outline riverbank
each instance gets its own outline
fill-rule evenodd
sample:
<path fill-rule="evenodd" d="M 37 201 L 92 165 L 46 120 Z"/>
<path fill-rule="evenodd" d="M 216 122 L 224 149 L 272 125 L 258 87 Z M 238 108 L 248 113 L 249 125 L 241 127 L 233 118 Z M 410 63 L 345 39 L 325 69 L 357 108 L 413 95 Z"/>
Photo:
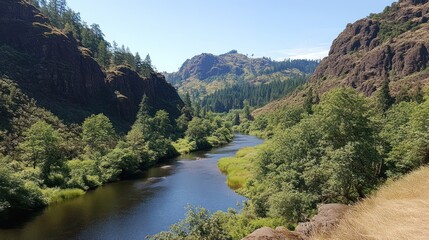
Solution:
<path fill-rule="evenodd" d="M 257 169 L 257 159 L 258 155 L 264 148 L 264 144 L 262 144 L 257 146 L 244 148 L 239 150 L 235 156 L 220 159 L 218 163 L 218 167 L 222 173 L 226 174 L 227 180 L 227 185 L 234 190 L 241 194 L 245 195 L 247 183 L 254 177 Z"/>
<path fill-rule="evenodd" d="M 0 239 L 77 239 L 115 238 L 136 239 L 143 239 L 147 235 L 167 230 L 170 225 L 177 222 L 185 216 L 185 208 L 188 204 L 204 207 L 212 211 L 220 210 L 225 211 L 232 207 L 238 211 L 241 207 L 236 205 L 246 199 L 232 190 L 225 183 L 225 176 L 218 170 L 217 165 L 218 160 L 223 157 L 234 156 L 239 149 L 261 144 L 262 140 L 252 136 L 236 135 L 233 141 L 223 147 L 214 149 L 210 151 L 200 151 L 179 157 L 166 165 L 154 167 L 145 172 L 143 178 L 132 180 L 126 180 L 108 184 L 89 192 L 82 197 L 53 205 L 39 211 L 16 215 L 4 220 L 9 226 L 0 230 Z M 113 226 L 115 226 L 115 232 L 111 232 Z"/>

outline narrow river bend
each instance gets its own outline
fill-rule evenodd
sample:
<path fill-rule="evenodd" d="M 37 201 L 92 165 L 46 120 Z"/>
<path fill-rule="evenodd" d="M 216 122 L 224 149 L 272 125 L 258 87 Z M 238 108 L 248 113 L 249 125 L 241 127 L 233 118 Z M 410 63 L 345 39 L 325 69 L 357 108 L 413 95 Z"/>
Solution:
<path fill-rule="evenodd" d="M 230 208 L 236 208 L 245 198 L 237 194 L 226 186 L 226 177 L 221 174 L 217 167 L 217 163 L 220 158 L 232 156 L 241 148 L 261 144 L 262 140 L 252 136 L 236 135 L 234 141 L 227 146 L 210 151 L 192 154 L 178 158 L 169 165 L 149 170 L 144 178 L 131 181 L 124 181 L 110 184 L 88 193 L 83 197 L 52 206 L 31 214 L 18 214 L 0 222 L 0 239 L 24 240 L 67 239 L 80 239 L 84 240 L 105 239 L 143 239 L 147 236 L 167 229 L 172 224 L 184 218 L 185 208 L 188 205 L 204 207 L 212 211 L 223 210 Z"/>

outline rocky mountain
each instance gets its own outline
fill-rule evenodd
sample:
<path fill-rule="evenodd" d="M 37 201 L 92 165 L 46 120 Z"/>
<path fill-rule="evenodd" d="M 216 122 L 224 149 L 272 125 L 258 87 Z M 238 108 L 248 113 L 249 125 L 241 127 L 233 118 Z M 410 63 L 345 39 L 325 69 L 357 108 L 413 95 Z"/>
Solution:
<path fill-rule="evenodd" d="M 274 61 L 268 58 L 252 58 L 239 53 L 235 49 L 230 52 L 216 56 L 212 54 L 203 53 L 185 61 L 177 73 L 166 74 L 167 81 L 171 83 L 182 93 L 188 92 L 195 97 L 203 96 L 212 94 L 217 90 L 225 89 L 239 83 L 249 83 L 256 84 L 272 82 L 274 80 L 286 80 L 292 76 L 311 74 L 319 63 L 319 60 L 296 60 Z"/>
<path fill-rule="evenodd" d="M 384 12 L 377 14 L 373 14 L 352 24 L 347 25 L 346 29 L 334 40 L 328 56 L 320 63 L 311 79 L 308 87 L 321 94 L 336 86 L 350 86 L 369 96 L 373 95 L 386 80 L 393 96 L 404 97 L 410 97 L 418 89 L 429 83 L 429 72 L 427 68 L 429 61 L 429 0 L 401 0 L 385 8 Z M 291 102 L 301 102 L 308 89 L 276 102 L 272 103 L 256 112 L 260 113 Z"/>
<path fill-rule="evenodd" d="M 93 58 L 92 53 L 80 45 L 71 34 L 65 34 L 51 25 L 48 19 L 35 7 L 23 0 L 0 0 L 0 75 L 13 79 L 27 96 L 35 99 L 42 106 L 64 119 L 73 122 L 77 122 L 92 113 L 103 112 L 121 124 L 128 125 L 132 123 L 143 95 L 147 95 L 153 111 L 160 109 L 166 109 L 172 117 L 177 117 L 183 104 L 175 89 L 167 82 L 163 76 L 154 72 L 149 77 L 144 78 L 125 66 L 115 68 L 106 73 Z"/>

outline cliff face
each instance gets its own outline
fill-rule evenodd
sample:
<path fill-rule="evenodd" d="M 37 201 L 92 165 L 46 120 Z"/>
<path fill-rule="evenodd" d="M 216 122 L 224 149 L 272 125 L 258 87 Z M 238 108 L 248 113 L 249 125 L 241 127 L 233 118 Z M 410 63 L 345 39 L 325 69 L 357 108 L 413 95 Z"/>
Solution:
<path fill-rule="evenodd" d="M 50 25 L 49 20 L 42 15 L 36 8 L 22 0 L 0 0 L 0 62 L 5 63 L 0 69 L 0 75 L 6 75 L 15 80 L 24 91 L 45 107 L 57 114 L 66 116 L 70 121 L 79 121 L 84 117 L 91 113 L 103 112 L 120 121 L 132 122 L 143 94 L 147 95 L 151 101 L 154 110 L 165 109 L 175 118 L 179 113 L 179 109 L 183 104 L 175 90 L 168 84 L 162 76 L 154 73 L 148 79 L 144 79 L 130 69 L 122 68 L 115 71 L 119 73 L 120 77 L 110 74 L 106 75 L 98 64 L 93 58 L 90 51 L 80 46 L 72 36 L 66 35 Z M 71 116 L 63 112 L 72 111 L 79 114 Z M 15 63 L 7 67 L 8 63 Z"/>
<path fill-rule="evenodd" d="M 333 43 L 328 57 L 323 60 L 311 80 L 322 86 L 329 85 L 323 82 L 335 81 L 345 85 L 354 87 L 366 94 L 371 95 L 385 79 L 390 81 L 393 92 L 405 83 L 400 80 L 426 69 L 429 63 L 429 55 L 428 51 L 429 43 L 429 4 L 427 0 L 405 0 L 394 4 L 386 9 L 382 14 L 373 14 L 366 18 L 358 21 L 353 24 L 349 24 Z M 419 74 L 408 79 L 406 84 L 412 87 L 416 81 L 426 83 L 428 74 Z"/>
<path fill-rule="evenodd" d="M 183 105 L 183 103 L 172 86 L 166 82 L 164 76 L 158 73 L 151 73 L 150 77 L 143 79 L 134 71 L 124 66 L 119 66 L 107 73 L 106 83 L 110 91 L 115 97 L 113 103 L 115 108 L 121 117 L 128 120 L 133 120 L 143 96 L 144 95 L 149 97 L 148 102 L 151 107 L 151 111 L 153 114 L 157 110 L 163 109 L 170 113 L 171 116 L 175 118 L 181 114 L 179 110 Z M 131 119 L 128 118 L 132 115 Z"/>
<path fill-rule="evenodd" d="M 339 86 L 350 86 L 369 96 L 378 90 L 384 81 L 388 81 L 392 95 L 396 95 L 399 91 L 411 93 L 417 88 L 429 84 L 429 73 L 427 69 L 429 62 L 429 0 L 402 0 L 389 6 L 381 14 L 373 14 L 352 24 L 348 24 L 346 28 L 333 42 L 329 54 L 316 69 L 308 85 L 312 90 L 320 94 Z M 273 110 L 280 106 L 287 104 L 301 103 L 303 98 L 308 90 L 295 93 L 278 102 L 274 102 L 255 112 L 257 114 Z"/>

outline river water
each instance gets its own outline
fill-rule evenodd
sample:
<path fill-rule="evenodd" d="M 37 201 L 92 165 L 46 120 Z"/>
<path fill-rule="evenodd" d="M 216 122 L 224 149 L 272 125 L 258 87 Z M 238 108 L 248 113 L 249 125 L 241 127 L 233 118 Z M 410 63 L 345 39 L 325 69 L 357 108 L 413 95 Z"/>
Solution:
<path fill-rule="evenodd" d="M 202 152 L 183 156 L 162 167 L 153 168 L 147 172 L 143 178 L 137 180 L 125 181 L 109 184 L 89 193 L 82 197 L 59 204 L 31 213 L 15 213 L 7 219 L 0 222 L 0 239 L 10 240 L 21 239 L 25 240 L 72 239 L 92 240 L 101 239 L 143 239 L 147 236 L 167 229 L 172 224 L 184 218 L 186 205 L 204 207 L 211 211 L 224 210 L 231 208 L 239 208 L 239 204 L 246 199 L 227 187 L 226 178 L 217 168 L 217 163 L 220 158 L 233 156 L 240 148 L 262 144 L 262 140 L 252 136 L 236 135 L 233 142 L 227 146 L 206 152 Z"/>

